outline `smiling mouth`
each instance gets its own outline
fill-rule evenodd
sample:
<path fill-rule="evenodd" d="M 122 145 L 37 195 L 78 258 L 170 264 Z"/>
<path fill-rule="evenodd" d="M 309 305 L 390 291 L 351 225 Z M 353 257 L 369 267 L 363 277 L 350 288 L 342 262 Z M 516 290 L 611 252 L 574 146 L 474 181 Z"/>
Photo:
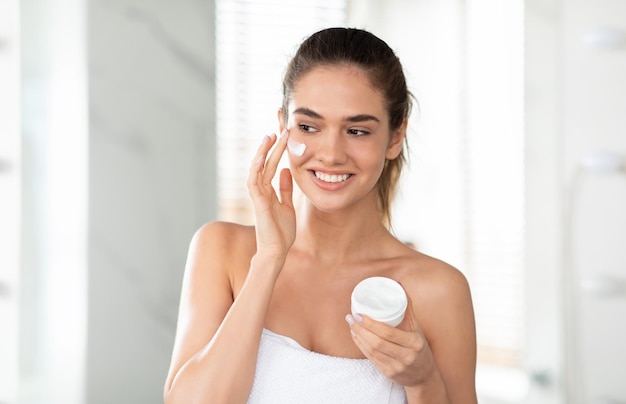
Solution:
<path fill-rule="evenodd" d="M 316 171 L 314 171 L 315 176 L 320 180 L 325 182 L 332 183 L 337 183 L 342 182 L 348 179 L 351 175 L 352 174 L 335 175 L 331 175 L 323 173 Z"/>

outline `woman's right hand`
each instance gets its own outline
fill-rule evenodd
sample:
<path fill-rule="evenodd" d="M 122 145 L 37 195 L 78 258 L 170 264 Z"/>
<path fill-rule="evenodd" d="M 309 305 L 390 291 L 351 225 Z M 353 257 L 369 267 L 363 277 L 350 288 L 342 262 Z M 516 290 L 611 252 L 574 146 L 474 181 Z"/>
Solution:
<path fill-rule="evenodd" d="M 279 199 L 272 185 L 272 180 L 276 172 L 280 159 L 286 148 L 289 133 L 286 128 L 278 139 L 275 134 L 269 136 L 265 136 L 255 156 L 250 169 L 247 185 L 254 207 L 257 250 L 256 254 L 269 258 L 284 259 L 295 238 L 296 227 L 295 212 L 292 199 L 293 187 L 292 178 L 289 169 L 283 169 L 280 174 Z M 276 148 L 268 155 L 269 151 L 276 142 Z"/>

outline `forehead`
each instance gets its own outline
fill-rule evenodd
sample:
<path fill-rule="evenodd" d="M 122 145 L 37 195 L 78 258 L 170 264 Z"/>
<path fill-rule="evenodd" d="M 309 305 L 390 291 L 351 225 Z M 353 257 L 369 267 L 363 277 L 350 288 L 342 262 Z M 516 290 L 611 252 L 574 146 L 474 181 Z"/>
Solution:
<path fill-rule="evenodd" d="M 382 92 L 375 88 L 364 69 L 354 66 L 323 66 L 312 69 L 297 80 L 290 97 L 289 108 L 290 112 L 299 107 L 307 107 L 320 112 L 341 112 L 346 114 L 367 113 L 374 114 L 381 118 L 386 118 L 385 101 Z"/>

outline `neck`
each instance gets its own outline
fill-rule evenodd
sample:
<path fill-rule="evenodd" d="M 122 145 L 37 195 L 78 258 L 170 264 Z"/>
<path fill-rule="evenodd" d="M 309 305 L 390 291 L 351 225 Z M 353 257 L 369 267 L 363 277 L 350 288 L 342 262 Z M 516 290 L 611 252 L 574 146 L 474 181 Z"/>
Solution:
<path fill-rule="evenodd" d="M 376 210 L 365 206 L 354 206 L 343 211 L 329 213 L 318 210 L 306 200 L 298 210 L 297 225 L 296 247 L 311 254 L 316 259 L 326 262 L 339 262 L 360 257 L 366 258 L 373 253 L 380 244 L 381 240 L 389 234 Z"/>

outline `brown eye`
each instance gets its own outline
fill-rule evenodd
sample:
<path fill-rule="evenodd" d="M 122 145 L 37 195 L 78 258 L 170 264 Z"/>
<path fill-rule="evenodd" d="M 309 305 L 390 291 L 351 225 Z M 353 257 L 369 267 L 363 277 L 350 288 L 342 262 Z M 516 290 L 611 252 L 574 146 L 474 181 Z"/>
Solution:
<path fill-rule="evenodd" d="M 302 132 L 309 133 L 315 132 L 317 131 L 316 128 L 313 127 L 305 124 L 298 124 L 298 126 Z"/>
<path fill-rule="evenodd" d="M 368 131 L 356 129 L 348 129 L 348 132 L 350 135 L 359 136 L 369 135 L 371 133 Z"/>

